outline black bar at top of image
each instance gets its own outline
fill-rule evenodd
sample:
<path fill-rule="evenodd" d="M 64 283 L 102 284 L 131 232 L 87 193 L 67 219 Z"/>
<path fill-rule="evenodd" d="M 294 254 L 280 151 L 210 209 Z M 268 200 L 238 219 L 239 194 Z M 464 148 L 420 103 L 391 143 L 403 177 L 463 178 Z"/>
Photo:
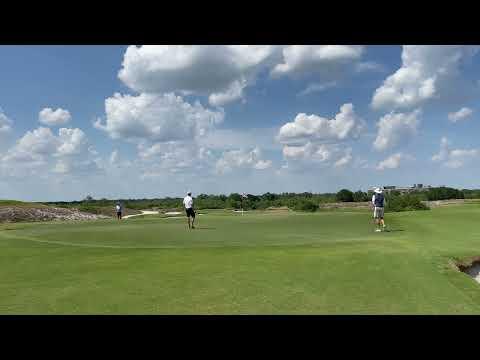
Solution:
<path fill-rule="evenodd" d="M 412 4 L 404 2 L 369 4 L 361 3 L 351 4 L 346 2 L 341 4 L 320 4 L 316 5 L 294 4 L 249 5 L 245 3 L 214 5 L 179 3 L 176 8 L 162 3 L 152 3 L 147 6 L 128 6 L 117 3 L 109 6 L 98 4 L 94 7 L 76 7 L 60 13 L 56 10 L 26 7 L 21 10 L 10 10 L 7 5 L 2 5 L 2 20 L 0 24 L 0 44 L 32 45 L 37 44 L 208 44 L 439 44 L 480 44 L 480 32 L 477 25 L 477 12 L 471 7 L 422 6 L 419 2 Z"/>

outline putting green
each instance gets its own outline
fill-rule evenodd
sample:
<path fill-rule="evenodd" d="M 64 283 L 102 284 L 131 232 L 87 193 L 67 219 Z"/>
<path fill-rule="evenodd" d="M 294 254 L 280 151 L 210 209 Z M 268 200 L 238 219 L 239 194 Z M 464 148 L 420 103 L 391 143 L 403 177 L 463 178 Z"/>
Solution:
<path fill-rule="evenodd" d="M 480 314 L 480 286 L 466 275 L 453 270 L 447 265 L 450 259 L 480 255 L 480 207 L 477 203 L 419 212 L 386 214 L 390 232 L 374 233 L 370 213 L 337 211 L 308 214 L 288 212 L 249 212 L 244 215 L 213 211 L 198 217 L 197 229 L 188 231 L 185 218 L 163 218 L 154 215 L 118 221 L 21 224 L 0 225 L 0 314 L 48 313 L 63 314 L 79 313 L 84 314 L 129 313 L 142 314 L 294 314 Z"/>

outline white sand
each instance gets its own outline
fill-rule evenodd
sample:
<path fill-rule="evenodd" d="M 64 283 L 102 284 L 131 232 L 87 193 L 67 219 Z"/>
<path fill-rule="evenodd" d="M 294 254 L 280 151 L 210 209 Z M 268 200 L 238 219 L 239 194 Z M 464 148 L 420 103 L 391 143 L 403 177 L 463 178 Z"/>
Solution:
<path fill-rule="evenodd" d="M 125 219 L 137 216 L 146 215 L 150 215 L 159 214 L 159 212 L 157 211 L 142 211 L 144 210 L 140 211 L 143 213 L 139 214 L 123 216 L 124 220 Z"/>
<path fill-rule="evenodd" d="M 127 219 L 132 217 L 146 215 L 151 215 L 160 214 L 160 212 L 158 211 L 143 211 L 142 209 L 141 214 L 139 214 L 123 216 L 123 219 Z M 166 212 L 165 215 L 178 215 L 183 214 L 180 212 Z M 165 218 L 184 218 L 184 216 L 168 216 Z M 205 215 L 203 214 L 196 214 L 199 215 Z"/>
<path fill-rule="evenodd" d="M 478 263 L 468 268 L 465 272 L 472 277 L 478 282 L 480 283 L 480 263 Z"/>

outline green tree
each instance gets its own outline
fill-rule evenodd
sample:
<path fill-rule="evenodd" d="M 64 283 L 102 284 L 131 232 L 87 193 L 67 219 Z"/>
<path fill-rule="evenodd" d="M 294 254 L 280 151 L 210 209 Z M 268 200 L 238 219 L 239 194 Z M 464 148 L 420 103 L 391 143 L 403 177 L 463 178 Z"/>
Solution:
<path fill-rule="evenodd" d="M 367 193 L 364 192 L 360 190 L 354 193 L 353 194 L 353 201 L 356 202 L 363 202 L 368 201 L 368 197 Z"/>
<path fill-rule="evenodd" d="M 346 189 L 341 189 L 336 195 L 336 200 L 340 202 L 353 202 L 353 194 L 350 190 Z"/>

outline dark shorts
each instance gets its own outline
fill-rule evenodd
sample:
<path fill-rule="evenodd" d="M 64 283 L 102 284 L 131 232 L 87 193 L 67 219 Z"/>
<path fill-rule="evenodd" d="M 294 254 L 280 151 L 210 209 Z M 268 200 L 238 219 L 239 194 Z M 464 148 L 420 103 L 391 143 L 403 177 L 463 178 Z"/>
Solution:
<path fill-rule="evenodd" d="M 194 212 L 193 208 L 188 208 L 190 209 L 185 209 L 186 211 L 186 216 L 189 217 L 195 218 L 195 210 Z"/>
<path fill-rule="evenodd" d="M 121 216 L 122 214 L 122 212 L 117 212 L 117 216 Z"/>

